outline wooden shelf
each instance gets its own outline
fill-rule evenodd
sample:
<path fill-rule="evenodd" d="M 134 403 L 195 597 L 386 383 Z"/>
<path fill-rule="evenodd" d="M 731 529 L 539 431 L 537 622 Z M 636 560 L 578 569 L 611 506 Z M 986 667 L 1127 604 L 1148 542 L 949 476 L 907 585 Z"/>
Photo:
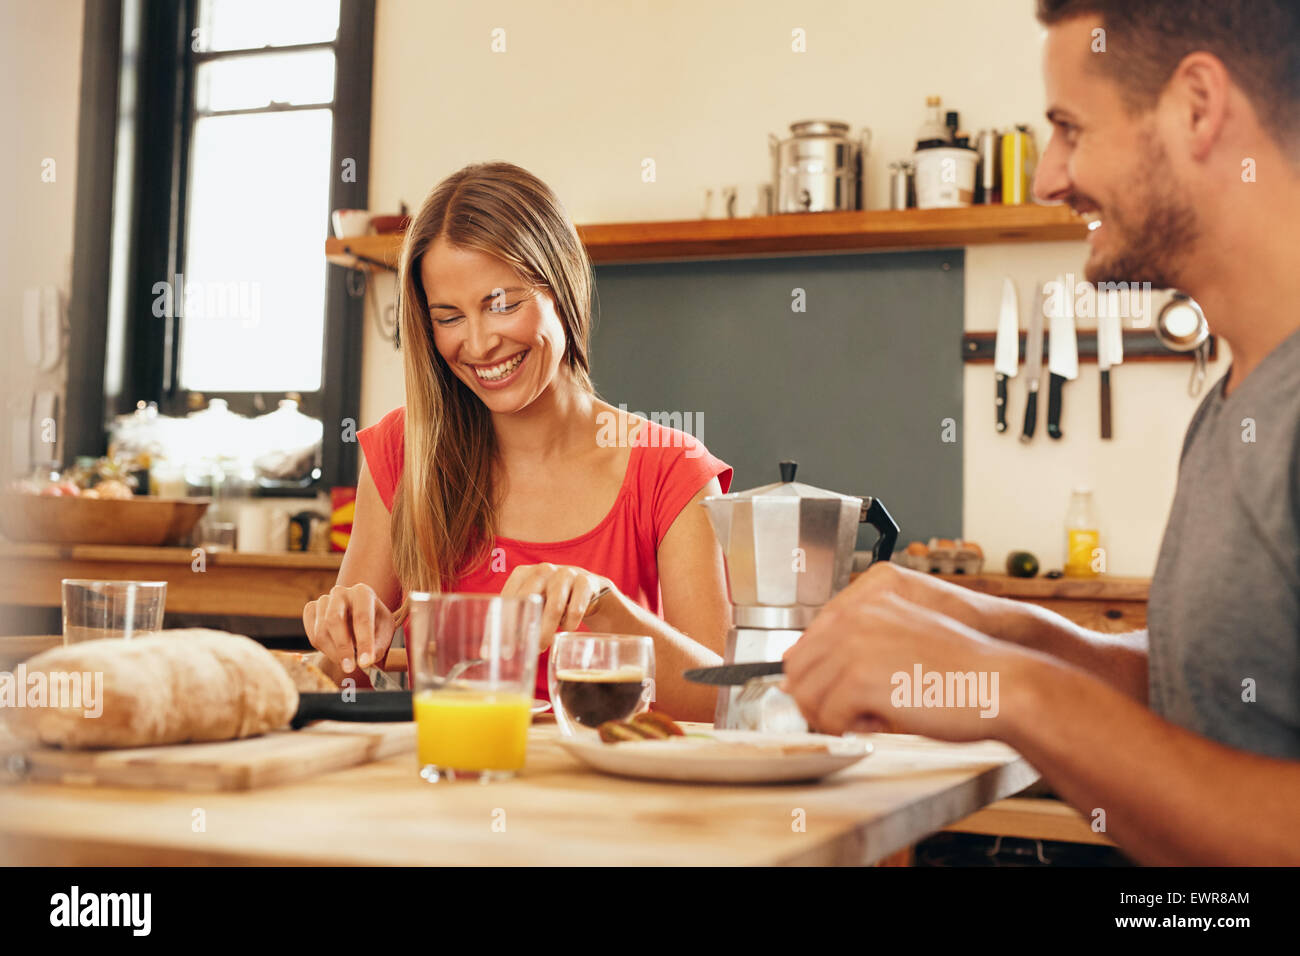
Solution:
<path fill-rule="evenodd" d="M 377 267 L 363 261 L 360 257 L 371 260 L 375 263 L 382 263 L 384 267 L 395 271 L 404 234 L 368 235 L 346 239 L 326 238 L 326 257 L 328 262 L 350 268 L 369 269 Z"/>
<path fill-rule="evenodd" d="M 577 227 L 593 263 L 622 263 L 798 254 L 960 247 L 990 243 L 1080 240 L 1087 234 L 1083 221 L 1065 206 L 1005 205 L 950 209 L 808 213 L 749 218 L 596 224 Z M 367 266 L 359 256 L 395 269 L 402 240 L 402 234 L 326 240 L 326 254 L 330 262 L 351 267 Z"/>

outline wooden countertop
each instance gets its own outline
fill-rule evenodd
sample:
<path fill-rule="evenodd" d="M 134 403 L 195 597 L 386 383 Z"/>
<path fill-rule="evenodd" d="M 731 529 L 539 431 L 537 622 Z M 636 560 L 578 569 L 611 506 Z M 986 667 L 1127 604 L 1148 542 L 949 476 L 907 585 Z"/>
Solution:
<path fill-rule="evenodd" d="M 0 864 L 93 865 L 113 864 L 402 865 L 735 865 L 872 863 L 1033 783 L 1038 774 L 1015 752 L 1000 743 L 950 744 L 907 735 L 874 735 L 875 754 L 819 784 L 759 786 L 669 784 L 609 777 L 587 770 L 558 745 L 555 725 L 532 727 L 526 767 L 515 780 L 490 786 L 429 784 L 418 778 L 413 755 L 405 755 L 265 790 L 236 793 L 193 793 L 22 783 L 0 786 Z M 192 828 L 196 807 L 206 814 L 204 833 Z M 801 810 L 807 825 L 802 833 L 794 825 Z"/>
<path fill-rule="evenodd" d="M 162 563 L 191 565 L 194 559 L 193 549 L 182 547 L 156 547 L 93 545 L 72 545 L 16 543 L 0 539 L 0 558 L 25 558 L 31 560 L 68 560 L 131 563 Z M 209 566 L 337 570 L 343 558 L 343 553 L 285 552 L 255 552 L 213 550 L 205 552 L 204 559 Z"/>
<path fill-rule="evenodd" d="M 1147 601 L 1150 582 L 1148 578 L 1104 576 L 1093 578 L 1063 578 L 1051 579 L 1041 576 L 1033 578 L 1018 578 L 1003 574 L 982 574 L 974 575 L 955 574 L 936 576 L 956 584 L 998 596 L 1026 599 L 1063 599 L 1117 601 Z"/>
<path fill-rule="evenodd" d="M 62 578 L 122 580 L 162 580 L 168 583 L 166 610 L 175 613 L 260 616 L 298 620 L 306 603 L 331 590 L 343 557 L 342 553 L 203 551 L 202 559 L 190 548 L 82 545 L 0 543 L 0 605 L 60 607 Z"/>

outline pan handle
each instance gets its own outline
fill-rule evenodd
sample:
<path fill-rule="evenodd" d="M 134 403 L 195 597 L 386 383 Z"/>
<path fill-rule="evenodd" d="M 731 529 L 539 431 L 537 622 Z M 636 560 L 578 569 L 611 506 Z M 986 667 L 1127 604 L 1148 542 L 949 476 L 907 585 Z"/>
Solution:
<path fill-rule="evenodd" d="M 881 534 L 872 550 L 872 563 L 889 560 L 893 552 L 900 529 L 879 498 L 864 497 L 859 523 L 869 523 Z"/>
<path fill-rule="evenodd" d="M 312 721 L 324 719 L 363 722 L 393 722 L 412 721 L 414 717 L 411 691 L 363 691 L 356 692 L 354 700 L 345 700 L 342 691 L 322 693 L 300 693 L 298 709 L 290 726 L 295 730 Z"/>

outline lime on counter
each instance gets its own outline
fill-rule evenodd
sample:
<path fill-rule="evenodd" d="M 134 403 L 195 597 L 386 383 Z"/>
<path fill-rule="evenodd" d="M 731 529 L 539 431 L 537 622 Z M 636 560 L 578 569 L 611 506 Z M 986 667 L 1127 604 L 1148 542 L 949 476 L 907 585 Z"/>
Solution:
<path fill-rule="evenodd" d="M 1038 559 L 1031 553 L 1026 551 L 1013 551 L 1007 556 L 1006 569 L 1008 575 L 1021 578 L 1031 578 L 1037 575 L 1040 567 Z"/>

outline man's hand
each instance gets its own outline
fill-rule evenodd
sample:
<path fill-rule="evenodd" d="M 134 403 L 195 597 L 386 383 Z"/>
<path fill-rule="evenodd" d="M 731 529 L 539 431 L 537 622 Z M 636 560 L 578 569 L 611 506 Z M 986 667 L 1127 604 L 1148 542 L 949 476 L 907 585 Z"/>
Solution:
<path fill-rule="evenodd" d="M 826 733 L 886 731 L 921 734 L 942 739 L 964 741 L 997 737 L 1005 695 L 1030 669 L 1037 656 L 985 636 L 962 623 L 908 601 L 897 594 L 861 588 L 856 600 L 841 600 L 849 591 L 843 592 L 819 614 L 794 647 L 785 654 L 785 689 L 793 696 L 812 727 Z M 926 684 L 914 687 L 917 664 L 923 674 L 939 673 L 938 706 L 914 706 L 917 697 L 935 702 L 934 689 L 926 696 Z M 952 692 L 958 682 L 967 695 L 959 701 Z M 947 674 L 964 675 L 957 681 L 949 680 Z M 963 679 L 973 672 L 974 682 Z"/>
<path fill-rule="evenodd" d="M 1006 639 L 996 628 L 1006 626 L 1008 617 L 1024 610 L 1023 604 L 980 593 L 933 576 L 906 568 L 889 561 L 880 561 L 873 564 L 827 604 L 825 611 L 871 602 L 889 595 L 894 595 L 954 619 L 980 632 Z"/>

